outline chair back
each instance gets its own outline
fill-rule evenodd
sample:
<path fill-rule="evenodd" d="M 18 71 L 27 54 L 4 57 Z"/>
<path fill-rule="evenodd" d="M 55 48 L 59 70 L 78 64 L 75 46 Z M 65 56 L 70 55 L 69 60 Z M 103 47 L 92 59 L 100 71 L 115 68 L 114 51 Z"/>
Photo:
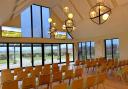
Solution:
<path fill-rule="evenodd" d="M 42 65 L 37 65 L 39 66 L 35 66 L 35 70 L 41 72 L 42 70 Z"/>
<path fill-rule="evenodd" d="M 48 75 L 40 75 L 39 78 L 39 85 L 50 84 L 50 74 L 46 74 Z"/>
<path fill-rule="evenodd" d="M 57 63 L 53 63 L 55 64 L 52 64 L 52 70 L 53 74 L 57 72 L 59 72 L 59 67 Z"/>
<path fill-rule="evenodd" d="M 44 64 L 44 67 L 42 71 L 41 72 L 42 75 L 46 75 L 50 74 L 50 64 L 46 64 L 45 66 Z"/>
<path fill-rule="evenodd" d="M 25 70 L 26 72 L 30 73 L 33 69 L 33 67 L 31 65 L 30 67 L 26 67 Z"/>
<path fill-rule="evenodd" d="M 16 81 L 6 82 L 2 84 L 2 89 L 18 89 L 18 81 L 14 80 Z"/>
<path fill-rule="evenodd" d="M 72 79 L 73 77 L 73 70 L 67 70 L 65 73 L 65 79 Z"/>
<path fill-rule="evenodd" d="M 22 72 L 19 72 L 17 76 L 17 80 L 23 80 L 23 79 L 28 77 L 28 72 L 24 71 L 20 71 Z"/>
<path fill-rule="evenodd" d="M 61 83 L 63 84 L 59 84 L 53 87 L 53 89 L 67 89 L 67 84 L 65 83 Z"/>
<path fill-rule="evenodd" d="M 22 89 L 26 89 L 35 88 L 36 87 L 35 78 L 36 77 L 29 77 L 31 78 L 27 78 L 23 79 Z"/>
<path fill-rule="evenodd" d="M 55 82 L 60 81 L 61 83 L 62 79 L 62 72 L 57 72 L 53 74 L 53 78 L 52 82 Z"/>
<path fill-rule="evenodd" d="M 82 77 L 83 75 L 83 68 L 76 68 L 75 71 L 75 77 Z"/>
<path fill-rule="evenodd" d="M 68 66 L 66 65 L 62 65 L 61 68 L 61 72 L 66 72 L 68 70 Z"/>
<path fill-rule="evenodd" d="M 14 80 L 14 78 L 13 74 L 12 74 L 10 69 L 4 69 L 6 70 L 2 70 L 1 75 L 1 83 L 9 82 Z"/>
<path fill-rule="evenodd" d="M 81 79 L 77 80 L 73 80 L 72 85 L 71 84 L 72 89 L 84 89 L 83 80 L 84 79 Z"/>
<path fill-rule="evenodd" d="M 96 75 L 91 75 L 93 76 L 88 76 L 87 79 L 86 84 L 86 88 L 90 88 L 95 86 L 96 82 Z"/>
<path fill-rule="evenodd" d="M 16 75 L 20 72 L 24 70 L 21 68 L 15 68 L 14 71 L 14 75 Z"/>

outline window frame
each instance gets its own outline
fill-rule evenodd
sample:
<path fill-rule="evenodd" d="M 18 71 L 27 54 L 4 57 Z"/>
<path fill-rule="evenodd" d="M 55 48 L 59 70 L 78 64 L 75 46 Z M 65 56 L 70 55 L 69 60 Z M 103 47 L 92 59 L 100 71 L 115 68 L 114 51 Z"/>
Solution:
<path fill-rule="evenodd" d="M 93 59 L 93 56 L 92 56 L 93 54 L 91 53 L 91 50 L 92 50 L 92 42 L 94 42 L 94 47 L 95 47 L 95 42 L 94 41 L 78 42 L 78 58 L 79 60 L 83 60 L 83 58 L 82 59 L 80 59 L 80 56 L 82 56 L 83 53 L 83 47 L 84 47 L 84 50 L 85 50 L 85 58 L 87 60 L 87 59 Z M 87 54 L 87 42 L 89 42 L 89 56 L 90 56 L 90 58 L 87 57 L 88 54 Z M 82 46 L 82 44 L 85 44 L 85 47 L 84 46 Z M 79 52 L 81 52 L 81 54 Z M 95 52 L 94 55 L 95 55 Z M 81 45 L 79 46 L 79 45 Z M 80 47 L 81 46 L 81 47 Z"/>
<path fill-rule="evenodd" d="M 111 45 L 112 49 L 110 50 L 112 50 L 112 54 L 111 59 L 113 59 L 114 59 L 114 55 L 113 52 L 114 54 L 113 49 L 114 46 L 113 45 L 113 40 L 117 39 L 120 40 L 119 38 L 113 38 L 111 39 L 106 39 L 104 40 L 104 44 L 105 48 L 104 46 L 105 52 L 105 57 L 106 59 L 110 59 L 110 58 L 107 57 L 107 45 L 106 41 L 109 40 L 111 41 Z M 119 45 L 118 44 L 118 46 L 119 46 Z M 120 57 L 120 54 L 119 55 Z"/>
<path fill-rule="evenodd" d="M 11 43 L 4 43 L 2 42 L 2 43 L 0 43 L 0 44 L 6 44 L 7 50 L 6 52 L 7 52 L 7 59 L 6 60 L 7 60 L 7 69 L 10 69 L 10 65 L 9 65 L 10 63 L 9 63 L 9 44 L 20 44 L 20 67 L 25 68 L 25 67 L 23 67 L 23 64 L 22 61 L 23 61 L 22 52 L 23 50 L 22 50 L 22 44 L 30 44 L 31 45 L 30 47 L 31 47 L 31 61 L 32 61 L 32 66 L 34 67 L 35 65 L 34 65 L 34 58 L 33 58 L 33 53 L 35 53 L 33 52 L 33 44 L 41 44 L 41 48 L 42 48 L 42 67 L 45 63 L 44 63 L 44 54 L 45 52 L 44 52 L 44 44 L 51 44 L 51 49 L 53 49 L 53 46 L 52 46 L 53 44 L 58 44 L 59 45 L 59 49 L 60 51 L 59 50 L 60 62 L 58 64 L 62 64 L 67 62 L 63 62 L 61 61 L 61 47 L 60 46 L 61 44 L 66 44 L 66 52 L 68 52 L 68 46 L 67 46 L 68 44 L 72 44 L 73 48 L 72 50 L 73 51 L 73 61 L 70 61 L 70 62 L 74 62 L 74 43 L 19 43 L 19 42 L 16 42 L 17 43 L 11 42 Z M 52 54 L 52 63 L 51 64 L 53 64 L 53 54 Z M 11 68 L 12 71 L 14 68 Z M 1 68 L 0 71 L 1 71 Z M 52 50 L 51 50 L 52 51 Z"/>

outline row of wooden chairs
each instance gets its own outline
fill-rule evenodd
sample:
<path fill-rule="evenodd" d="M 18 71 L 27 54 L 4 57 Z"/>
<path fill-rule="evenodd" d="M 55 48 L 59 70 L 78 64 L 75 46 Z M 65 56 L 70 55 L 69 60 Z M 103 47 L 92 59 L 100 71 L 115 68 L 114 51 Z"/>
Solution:
<path fill-rule="evenodd" d="M 71 86 L 66 83 L 63 82 L 58 85 L 51 87 L 51 89 L 68 89 L 68 87 L 71 87 L 71 89 L 88 89 L 92 88 L 97 87 L 97 89 L 98 89 L 99 85 L 102 84 L 103 84 L 103 88 L 104 86 L 104 82 L 106 78 L 106 74 L 102 73 L 98 75 L 93 75 L 89 76 L 86 78 L 82 77 L 79 79 L 77 79 L 73 80 Z M 27 78 L 24 80 L 23 81 L 23 85 L 22 89 L 23 89 L 38 88 L 35 86 L 34 79 L 35 78 L 30 77 L 32 78 Z M 18 81 L 14 81 L 10 82 L 7 82 L 3 84 L 2 89 L 18 89 Z"/>
<path fill-rule="evenodd" d="M 14 71 L 13 75 L 9 69 L 5 70 L 2 71 L 3 85 L 9 82 L 15 81 L 14 80 L 14 76 L 12 76 L 17 74 L 17 76 L 16 80 L 19 81 L 23 81 L 23 86 L 23 87 L 28 85 L 24 85 L 27 83 L 24 83 L 25 82 L 27 81 L 28 82 L 27 80 L 30 80 L 34 82 L 36 77 L 38 77 L 39 81 L 39 85 L 47 84 L 49 88 L 50 83 L 53 82 L 58 82 L 56 81 L 62 82 L 64 80 L 69 79 L 69 85 L 72 78 L 73 79 L 75 77 L 82 77 L 83 71 L 83 69 L 81 68 L 77 68 L 75 69 L 75 73 L 73 73 L 73 70 L 69 70 L 67 66 L 65 65 L 64 64 L 61 68 L 63 69 L 59 70 L 58 68 L 60 68 L 56 66 L 58 65 L 54 66 L 55 67 L 52 74 L 51 75 L 50 69 L 50 65 L 44 65 L 44 67 L 42 71 L 41 72 L 41 67 L 36 68 L 36 66 L 34 70 L 30 67 L 29 66 L 26 70 L 28 71 L 23 71 L 19 68 L 14 69 Z M 65 75 L 63 76 L 62 74 L 64 73 Z M 30 74 L 30 76 L 27 75 Z M 32 85 L 35 86 L 34 84 Z"/>

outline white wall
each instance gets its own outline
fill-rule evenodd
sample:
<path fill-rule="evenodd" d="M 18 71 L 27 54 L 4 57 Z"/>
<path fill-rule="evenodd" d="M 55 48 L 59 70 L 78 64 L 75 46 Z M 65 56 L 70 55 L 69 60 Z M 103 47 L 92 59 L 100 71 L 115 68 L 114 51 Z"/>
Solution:
<path fill-rule="evenodd" d="M 119 38 L 119 48 L 120 56 L 120 60 L 128 59 L 128 32 L 121 32 L 123 33 L 113 34 L 112 34 L 104 36 L 92 38 L 88 38 L 80 40 L 78 40 L 78 42 L 93 41 L 95 42 L 95 58 L 102 57 L 106 56 L 105 55 L 105 51 L 104 42 L 105 39 L 118 38 Z"/>

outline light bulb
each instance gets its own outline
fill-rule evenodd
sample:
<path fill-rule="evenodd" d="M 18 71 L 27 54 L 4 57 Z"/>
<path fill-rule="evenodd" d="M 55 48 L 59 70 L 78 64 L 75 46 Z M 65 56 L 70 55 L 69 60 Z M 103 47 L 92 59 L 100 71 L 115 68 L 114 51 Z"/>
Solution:
<path fill-rule="evenodd" d="M 54 32 L 54 35 L 57 35 L 57 32 Z"/>
<path fill-rule="evenodd" d="M 90 13 L 91 17 L 95 17 L 96 16 L 96 12 L 94 11 L 93 11 Z"/>
<path fill-rule="evenodd" d="M 71 13 L 69 13 L 68 16 L 69 19 L 72 19 L 73 18 L 73 14 Z"/>
<path fill-rule="evenodd" d="M 53 23 L 53 26 L 56 26 L 56 23 Z"/>
<path fill-rule="evenodd" d="M 66 25 L 63 25 L 62 28 L 64 31 L 66 29 Z"/>
<path fill-rule="evenodd" d="M 103 2 L 103 0 L 97 0 L 98 4 L 99 3 Z"/>
<path fill-rule="evenodd" d="M 102 17 L 103 20 L 107 20 L 109 16 L 110 15 L 106 13 L 106 15 L 105 13 Z"/>
<path fill-rule="evenodd" d="M 52 22 L 52 18 L 49 18 L 48 21 L 50 24 Z"/>
<path fill-rule="evenodd" d="M 68 13 L 69 11 L 69 7 L 65 6 L 67 7 L 64 7 L 64 12 Z"/>

